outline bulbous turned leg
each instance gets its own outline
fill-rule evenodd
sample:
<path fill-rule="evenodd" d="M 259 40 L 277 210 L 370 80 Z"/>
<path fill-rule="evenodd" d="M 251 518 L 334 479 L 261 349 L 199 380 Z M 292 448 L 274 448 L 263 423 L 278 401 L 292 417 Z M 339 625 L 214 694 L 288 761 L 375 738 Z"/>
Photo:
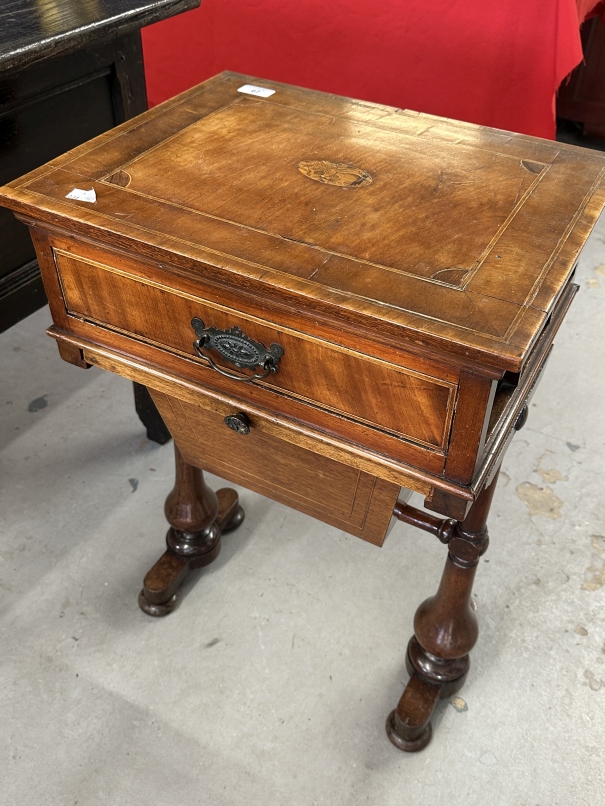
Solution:
<path fill-rule="evenodd" d="M 487 519 L 497 480 L 497 476 L 479 495 L 464 521 L 456 523 L 448 544 L 449 551 L 441 581 L 437 594 L 424 601 L 417 610 L 414 622 L 414 635 L 408 645 L 406 663 L 410 678 L 396 709 L 388 716 L 386 728 L 389 738 L 399 749 L 412 752 L 424 748 L 430 741 L 432 734 L 430 719 L 438 700 L 455 694 L 464 684 L 470 665 L 469 653 L 478 639 L 478 624 L 471 605 L 471 591 L 478 562 L 488 545 Z"/>
<path fill-rule="evenodd" d="M 165 513 L 170 526 L 166 538 L 167 550 L 147 574 L 139 598 L 139 605 L 144 612 L 152 616 L 163 616 L 174 610 L 179 601 L 181 584 L 191 570 L 208 565 L 219 555 L 222 533 L 237 528 L 244 520 L 244 512 L 240 505 L 237 493 L 229 488 L 220 489 L 216 494 L 205 483 L 202 470 L 185 462 L 175 443 L 176 477 L 175 487 L 166 499 Z"/>

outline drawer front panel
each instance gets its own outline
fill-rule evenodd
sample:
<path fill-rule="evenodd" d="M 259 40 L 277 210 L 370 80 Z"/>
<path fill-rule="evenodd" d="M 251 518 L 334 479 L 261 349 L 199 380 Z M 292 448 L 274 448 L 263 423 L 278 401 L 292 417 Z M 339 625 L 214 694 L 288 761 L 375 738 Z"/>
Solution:
<path fill-rule="evenodd" d="M 456 388 L 455 384 L 410 371 L 399 366 L 375 359 L 215 304 L 135 275 L 130 260 L 127 271 L 89 258 L 83 259 L 55 248 L 55 257 L 68 310 L 72 315 L 92 320 L 153 343 L 190 356 L 194 354 L 193 343 L 196 337 L 190 321 L 195 317 L 202 319 L 206 326 L 224 330 L 237 326 L 250 338 L 268 348 L 271 343 L 279 343 L 285 349 L 277 372 L 262 383 L 309 403 L 373 426 L 441 453 L 445 452 L 449 435 Z M 232 373 L 239 371 L 212 350 L 207 353 L 217 365 Z M 103 254 L 102 258 L 106 261 L 112 257 Z"/>
<path fill-rule="evenodd" d="M 289 444 L 258 429 L 255 416 L 250 418 L 248 434 L 236 433 L 225 424 L 223 415 L 238 413 L 226 408 L 224 412 L 211 411 L 155 390 L 149 390 L 186 461 L 302 511 L 381 546 L 391 523 L 393 508 L 400 490 L 399 485 L 388 482 L 295 445 Z"/>

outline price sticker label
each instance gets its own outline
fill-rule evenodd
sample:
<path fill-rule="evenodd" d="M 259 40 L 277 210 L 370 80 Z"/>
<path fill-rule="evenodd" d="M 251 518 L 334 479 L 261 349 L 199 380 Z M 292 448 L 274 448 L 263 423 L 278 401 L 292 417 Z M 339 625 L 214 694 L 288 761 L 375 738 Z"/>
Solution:
<path fill-rule="evenodd" d="M 66 195 L 66 198 L 75 200 L 88 202 L 91 203 L 95 203 L 97 199 L 96 193 L 94 189 L 87 190 L 78 188 L 74 188 L 71 192 Z"/>
<path fill-rule="evenodd" d="M 259 97 L 267 98 L 274 94 L 275 90 L 258 86 L 246 84 L 238 88 L 238 92 Z"/>

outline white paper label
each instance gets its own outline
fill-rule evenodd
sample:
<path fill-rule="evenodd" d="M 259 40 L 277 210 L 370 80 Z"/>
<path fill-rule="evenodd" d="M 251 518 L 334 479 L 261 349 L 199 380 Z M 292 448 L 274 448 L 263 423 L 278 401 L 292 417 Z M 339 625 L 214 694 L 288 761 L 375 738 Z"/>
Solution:
<path fill-rule="evenodd" d="M 275 93 L 275 90 L 247 84 L 237 89 L 242 93 L 261 97 L 265 98 L 270 96 Z"/>
<path fill-rule="evenodd" d="M 86 190 L 78 188 L 74 188 L 71 192 L 66 195 L 66 198 L 75 200 L 88 202 L 91 203 L 95 203 L 97 199 L 95 189 Z"/>

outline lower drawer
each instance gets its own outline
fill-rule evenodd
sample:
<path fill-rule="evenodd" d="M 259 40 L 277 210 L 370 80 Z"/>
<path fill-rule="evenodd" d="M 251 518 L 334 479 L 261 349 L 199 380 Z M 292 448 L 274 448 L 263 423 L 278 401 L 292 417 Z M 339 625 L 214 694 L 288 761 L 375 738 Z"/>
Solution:
<path fill-rule="evenodd" d="M 238 433 L 227 426 L 223 417 L 238 414 L 236 410 L 211 411 L 150 388 L 152 396 L 180 451 L 187 462 L 308 514 L 377 545 L 382 545 L 393 521 L 392 512 L 400 490 L 399 486 L 298 446 L 286 442 L 257 428 L 254 416 L 249 417 L 249 434 Z"/>

